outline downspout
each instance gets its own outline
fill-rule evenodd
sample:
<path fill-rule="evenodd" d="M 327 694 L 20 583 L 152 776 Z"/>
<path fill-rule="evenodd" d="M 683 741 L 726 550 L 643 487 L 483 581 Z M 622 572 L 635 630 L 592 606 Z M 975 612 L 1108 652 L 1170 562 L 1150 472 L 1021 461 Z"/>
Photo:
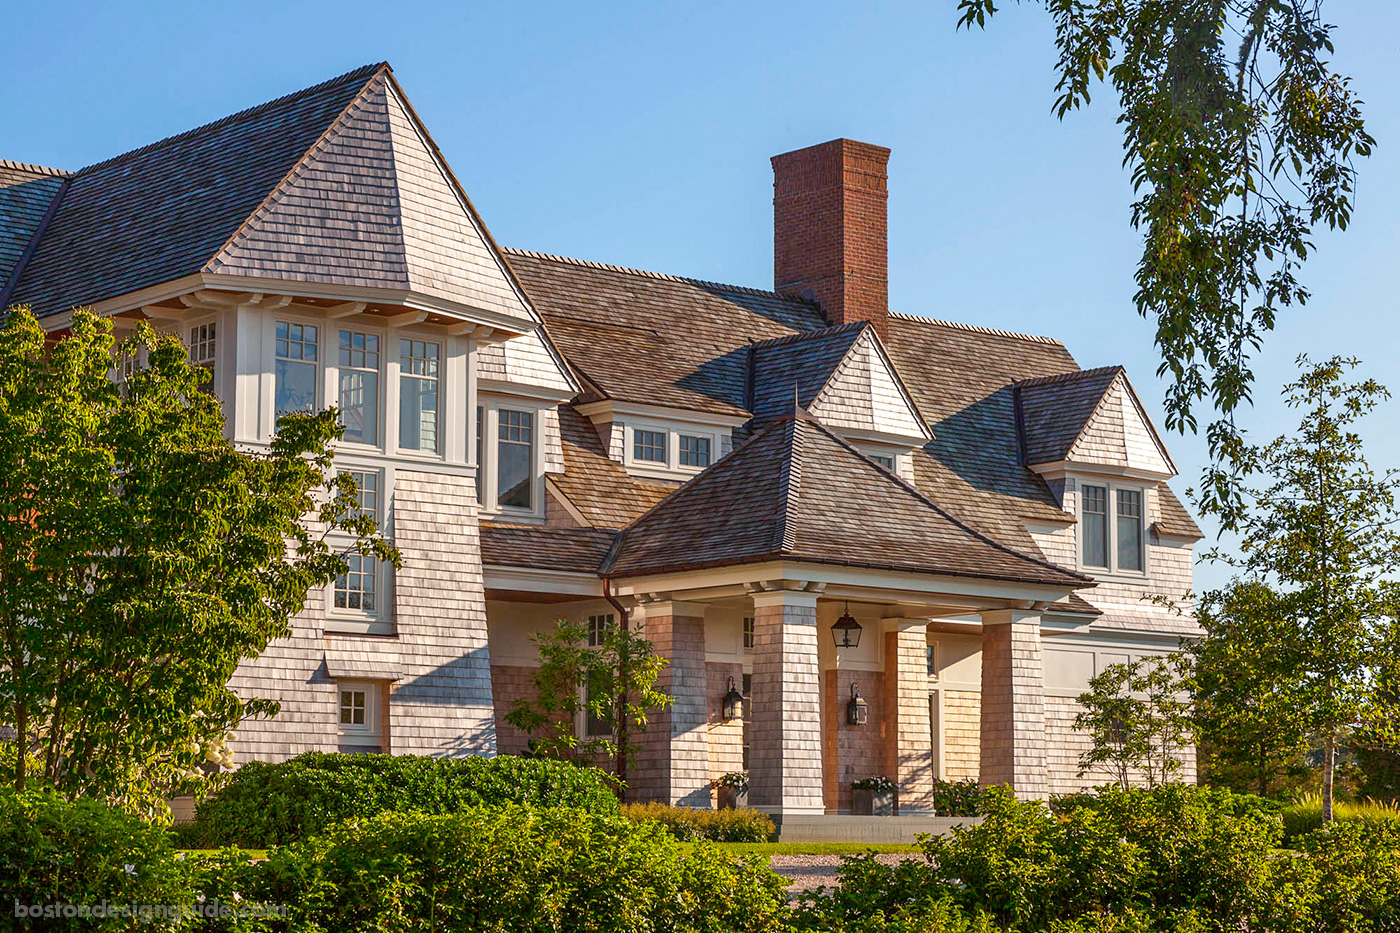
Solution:
<path fill-rule="evenodd" d="M 628 696 L 625 688 L 626 680 L 625 666 L 627 661 L 626 655 L 620 652 L 618 678 L 620 683 L 624 685 L 617 698 L 614 714 L 617 731 L 617 747 L 615 763 L 615 773 L 619 783 L 619 796 L 625 799 L 626 793 L 626 767 L 628 751 L 628 728 L 625 718 Z M 618 614 L 621 631 L 625 633 L 630 631 L 630 621 L 629 612 L 611 592 L 611 582 L 609 577 L 603 576 L 603 596 Z"/>

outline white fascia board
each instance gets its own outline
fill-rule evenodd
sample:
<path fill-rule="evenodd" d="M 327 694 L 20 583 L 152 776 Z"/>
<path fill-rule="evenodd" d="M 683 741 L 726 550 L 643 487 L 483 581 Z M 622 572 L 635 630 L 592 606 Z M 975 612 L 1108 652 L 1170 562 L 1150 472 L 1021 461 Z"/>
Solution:
<path fill-rule="evenodd" d="M 579 413 L 595 421 L 613 420 L 618 416 L 625 418 L 629 416 L 662 419 L 706 426 L 735 428 L 747 424 L 751 416 L 728 415 L 663 406 L 658 406 L 607 399 L 575 406 Z"/>
<path fill-rule="evenodd" d="M 494 395 L 502 395 L 546 401 L 557 403 L 566 401 L 574 396 L 575 392 L 571 389 L 540 386 L 488 378 L 478 378 L 478 392 Z"/>
<path fill-rule="evenodd" d="M 484 590 L 510 590 L 602 598 L 603 588 L 601 579 L 593 574 L 574 572 L 531 569 L 489 564 L 483 564 Z"/>
<path fill-rule="evenodd" d="M 833 433 L 852 443 L 860 445 L 882 445 L 891 449 L 906 452 L 921 449 L 932 436 L 921 437 L 834 426 L 822 422 L 823 426 Z M 820 422 L 820 416 L 813 416 Z"/>
<path fill-rule="evenodd" d="M 1094 476 L 1118 477 L 1156 483 L 1165 482 L 1177 474 L 1144 470 L 1128 467 L 1080 461 L 1061 460 L 1047 463 L 1027 464 L 1029 469 L 1047 479 L 1062 479 L 1071 474 L 1086 474 Z"/>

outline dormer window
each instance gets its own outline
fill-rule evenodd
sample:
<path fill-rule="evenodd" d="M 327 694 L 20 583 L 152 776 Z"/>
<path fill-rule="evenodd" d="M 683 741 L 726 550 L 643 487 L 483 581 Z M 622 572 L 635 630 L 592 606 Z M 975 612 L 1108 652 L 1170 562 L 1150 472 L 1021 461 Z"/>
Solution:
<path fill-rule="evenodd" d="M 1138 574 L 1144 573 L 1146 569 L 1144 514 L 1144 492 L 1141 488 L 1119 487 L 1108 484 L 1086 484 L 1081 485 L 1080 543 L 1082 565 L 1087 568 Z"/>
<path fill-rule="evenodd" d="M 870 454 L 870 459 L 888 471 L 893 473 L 895 470 L 895 457 L 878 454 Z"/>
<path fill-rule="evenodd" d="M 679 462 L 681 466 L 700 468 L 708 467 L 711 462 L 711 441 L 709 437 L 696 436 L 681 434 L 679 438 Z"/>
<path fill-rule="evenodd" d="M 654 463 L 665 465 L 667 461 L 667 433 L 663 431 L 657 431 L 638 429 L 633 431 L 633 460 Z"/>
<path fill-rule="evenodd" d="M 469 428 L 474 434 L 478 484 L 477 495 L 485 513 L 525 520 L 542 518 L 544 499 L 544 468 L 543 449 L 546 445 L 541 433 L 547 430 L 544 409 L 535 407 L 524 399 L 498 399 L 483 397 L 482 402 L 474 411 L 475 425 Z"/>

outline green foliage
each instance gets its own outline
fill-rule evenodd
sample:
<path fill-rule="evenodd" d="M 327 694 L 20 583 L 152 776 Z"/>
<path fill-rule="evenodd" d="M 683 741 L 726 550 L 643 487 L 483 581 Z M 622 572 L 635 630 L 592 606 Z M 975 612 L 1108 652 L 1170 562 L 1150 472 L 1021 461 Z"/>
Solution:
<path fill-rule="evenodd" d="M 1297 710 L 1303 648 L 1298 641 L 1302 633 L 1283 610 L 1279 594 L 1262 582 L 1235 581 L 1223 588 L 1204 594 L 1198 603 L 1197 618 L 1207 635 L 1187 646 L 1193 669 L 1194 716 L 1201 768 L 1210 783 L 1271 797 L 1286 783 L 1296 783 L 1306 772 L 1304 757 L 1310 746 L 1307 729 Z"/>
<path fill-rule="evenodd" d="M 176 858 L 164 830 L 94 800 L 68 801 L 49 790 L 19 792 L 0 788 L 0 881 L 4 916 L 14 917 L 15 905 L 34 906 L 111 904 L 188 905 L 194 900 L 186 864 Z M 59 917 L 37 917 L 19 928 L 39 930 L 125 930 L 134 927 L 132 919 L 108 918 L 104 920 Z M 161 930 L 178 927 L 172 920 L 153 917 L 142 929 Z"/>
<path fill-rule="evenodd" d="M 645 731 L 651 711 L 668 708 L 673 699 L 656 685 L 661 672 L 668 662 L 658 654 L 637 627 L 612 625 L 606 628 L 597 647 L 588 647 L 583 624 L 560 619 L 553 630 L 533 636 L 542 662 L 533 677 L 535 698 L 518 698 L 505 718 L 510 724 L 531 735 L 531 747 L 537 754 L 589 763 L 612 758 L 616 775 L 625 792 L 627 772 L 635 757 L 634 734 Z M 581 713 L 607 725 L 607 734 L 579 738 L 575 724 Z"/>
<path fill-rule="evenodd" d="M 1293 846 L 1298 838 L 1323 827 L 1323 801 L 1320 793 L 1310 793 L 1281 809 L 1285 832 L 1285 844 Z M 1373 800 L 1352 801 L 1334 800 L 1334 818 L 1336 822 L 1359 823 L 1370 825 L 1390 824 L 1400 829 L 1400 808 L 1395 805 Z"/>
<path fill-rule="evenodd" d="M 623 806 L 622 813 L 628 819 L 638 823 L 650 822 L 660 824 L 675 838 L 688 841 L 699 840 L 734 843 L 765 843 L 777 832 L 771 817 L 759 811 L 745 808 L 711 810 L 690 808 L 656 803 L 631 803 Z"/>
<path fill-rule="evenodd" d="M 730 856 L 707 844 L 685 847 L 656 826 L 573 810 L 538 810 L 510 806 L 440 815 L 392 813 L 336 825 L 326 833 L 270 852 L 266 863 L 216 859 L 208 863 L 206 893 L 291 906 L 290 928 L 302 930 L 542 930 L 599 933 L 777 931 L 783 914 L 783 882 L 758 860 Z"/>
<path fill-rule="evenodd" d="M 892 793 L 897 789 L 894 781 L 889 777 L 881 775 L 874 775 L 854 781 L 851 786 L 852 790 L 863 790 L 881 794 Z"/>
<path fill-rule="evenodd" d="M 1297 876 L 1291 880 L 1294 886 L 1314 890 L 1311 922 L 1318 931 L 1393 931 L 1400 928 L 1400 822 L 1392 818 L 1376 820 L 1357 819 L 1329 824 L 1294 841 L 1305 857 L 1288 861 L 1288 869 Z"/>
<path fill-rule="evenodd" d="M 284 418 L 268 451 L 241 451 L 225 438 L 221 404 L 201 388 L 209 374 L 191 363 L 176 337 L 159 337 L 145 324 L 115 353 L 137 364 L 121 385 L 114 381 L 111 323 L 79 310 L 67 335 L 47 347 L 45 331 L 25 308 L 18 308 L 0 326 L 0 657 L 0 724 L 26 754 L 11 756 L 5 779 L 21 790 L 29 779 L 71 795 L 100 796 L 141 812 L 163 814 L 165 795 L 201 788 L 207 762 L 226 762 L 229 736 L 245 718 L 275 714 L 275 702 L 239 699 L 226 685 L 240 662 L 288 631 L 288 619 L 303 608 L 307 592 L 344 571 L 347 551 L 371 552 L 396 563 L 398 555 L 375 533 L 372 520 L 353 514 L 354 492 L 332 477 L 332 443 L 342 434 L 335 410 Z M 349 543 L 332 547 L 326 536 L 333 533 Z M 314 514 L 317 533 L 303 520 Z"/>
<path fill-rule="evenodd" d="M 615 814 L 619 806 L 608 777 L 600 771 L 562 762 L 506 756 L 450 759 L 423 757 L 309 752 L 278 764 L 251 762 L 241 767 L 217 794 L 199 804 L 194 824 L 176 828 L 185 845 L 203 847 L 231 845 L 260 847 L 288 843 L 321 832 L 338 821 L 373 816 L 386 811 L 416 811 L 435 814 L 451 813 L 471 807 L 516 804 L 544 807 L 576 807 L 602 814 Z"/>
<path fill-rule="evenodd" d="M 749 784 L 749 778 L 747 772 L 728 772 L 712 782 L 713 787 L 722 787 L 733 788 L 740 792 L 747 792 Z"/>
<path fill-rule="evenodd" d="M 1080 757 L 1081 775 L 1103 768 L 1121 788 L 1127 788 L 1135 772 L 1143 773 L 1150 787 L 1168 782 L 1181 768 L 1181 754 L 1190 741 L 1190 706 L 1187 697 L 1187 660 L 1180 654 L 1158 655 L 1123 664 L 1111 664 L 1090 680 L 1090 690 L 1079 697 L 1080 711 L 1076 717 L 1075 728 L 1088 733 L 1092 744 Z"/>
<path fill-rule="evenodd" d="M 1144 233 L 1134 301 L 1140 314 L 1157 322 L 1155 341 L 1163 356 L 1158 375 L 1166 377 L 1168 427 L 1195 429 L 1195 403 L 1207 398 L 1222 416 L 1208 431 L 1212 454 L 1229 462 L 1239 439 L 1230 415 L 1251 397 L 1250 357 L 1273 327 L 1278 311 L 1309 299 L 1295 273 L 1312 248 L 1312 229 L 1318 224 L 1345 229 L 1352 213 L 1356 157 L 1369 155 L 1374 142 L 1366 131 L 1349 78 L 1331 69 L 1332 27 L 1323 18 L 1322 3 L 1239 0 L 1164 2 L 1156 0 L 1042 0 L 1054 21 L 1059 54 L 1056 111 L 1060 118 L 1089 103 L 1092 89 L 1107 78 L 1117 95 L 1127 165 L 1138 199 L 1131 207 L 1132 224 Z M 1206 474 L 1211 510 L 1235 511 L 1229 465 Z M 959 0 L 960 26 L 982 26 L 996 10 L 995 0 Z"/>
<path fill-rule="evenodd" d="M 1357 361 L 1336 357 L 1317 364 L 1300 356 L 1301 376 L 1284 390 L 1286 404 L 1303 412 L 1298 431 L 1261 445 L 1242 446 L 1236 459 L 1241 473 L 1237 488 L 1248 507 L 1239 514 L 1239 555 L 1213 551 L 1206 556 L 1235 566 L 1247 584 L 1262 584 L 1274 594 L 1266 608 L 1292 630 L 1273 641 L 1279 658 L 1255 676 L 1287 676 L 1286 698 L 1298 727 L 1323 738 L 1323 817 L 1330 817 L 1337 750 L 1349 731 L 1359 728 L 1371 742 L 1400 742 L 1400 574 L 1400 511 L 1395 503 L 1400 474 L 1376 475 L 1367 464 L 1355 423 L 1390 396 L 1375 380 L 1346 381 Z"/>
<path fill-rule="evenodd" d="M 959 781 L 947 781 L 935 778 L 931 798 L 933 809 L 938 816 L 976 816 L 981 814 L 981 803 L 984 792 L 977 780 L 967 779 Z"/>

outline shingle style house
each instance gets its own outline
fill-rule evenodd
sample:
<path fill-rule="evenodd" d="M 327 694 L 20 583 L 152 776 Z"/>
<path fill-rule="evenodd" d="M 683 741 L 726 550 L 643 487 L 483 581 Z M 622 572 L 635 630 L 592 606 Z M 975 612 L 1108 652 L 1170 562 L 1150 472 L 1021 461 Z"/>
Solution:
<path fill-rule="evenodd" d="M 360 70 L 73 173 L 0 161 L 0 306 L 27 304 L 56 332 L 85 304 L 110 317 L 121 333 L 143 319 L 186 340 L 192 359 L 211 368 L 232 441 L 252 451 L 269 444 L 280 412 L 335 404 L 347 429 L 336 459 L 405 557 L 397 572 L 365 558 L 311 599 L 289 635 L 238 670 L 235 690 L 282 701 L 278 718 L 246 727 L 234 747 L 237 759 L 278 759 L 310 748 L 452 755 L 522 752 L 528 739 L 503 720 L 539 662 L 530 636 L 567 617 L 598 633 L 625 613 L 670 661 L 662 681 L 676 702 L 648 728 L 632 783 L 638 796 L 708 807 L 713 777 L 747 769 L 753 804 L 783 815 L 846 810 L 853 780 L 880 773 L 897 780 L 903 810 L 927 809 L 935 777 L 1010 784 L 1029 796 L 1075 789 L 1100 778 L 1077 773 L 1076 697 L 1104 664 L 1172 650 L 1196 623 L 1144 599 L 1189 593 L 1196 525 L 1166 484 L 1177 469 L 1121 366 L 1082 371 L 1060 341 L 890 312 L 886 296 L 885 148 L 843 139 L 775 157 L 775 289 L 738 287 L 498 246 L 386 64 Z M 725 720 L 722 700 L 732 679 L 749 699 L 742 719 Z M 849 724 L 845 708 L 854 690 L 869 702 L 867 723 Z M 834 639 L 838 618 L 864 637 Z"/>

